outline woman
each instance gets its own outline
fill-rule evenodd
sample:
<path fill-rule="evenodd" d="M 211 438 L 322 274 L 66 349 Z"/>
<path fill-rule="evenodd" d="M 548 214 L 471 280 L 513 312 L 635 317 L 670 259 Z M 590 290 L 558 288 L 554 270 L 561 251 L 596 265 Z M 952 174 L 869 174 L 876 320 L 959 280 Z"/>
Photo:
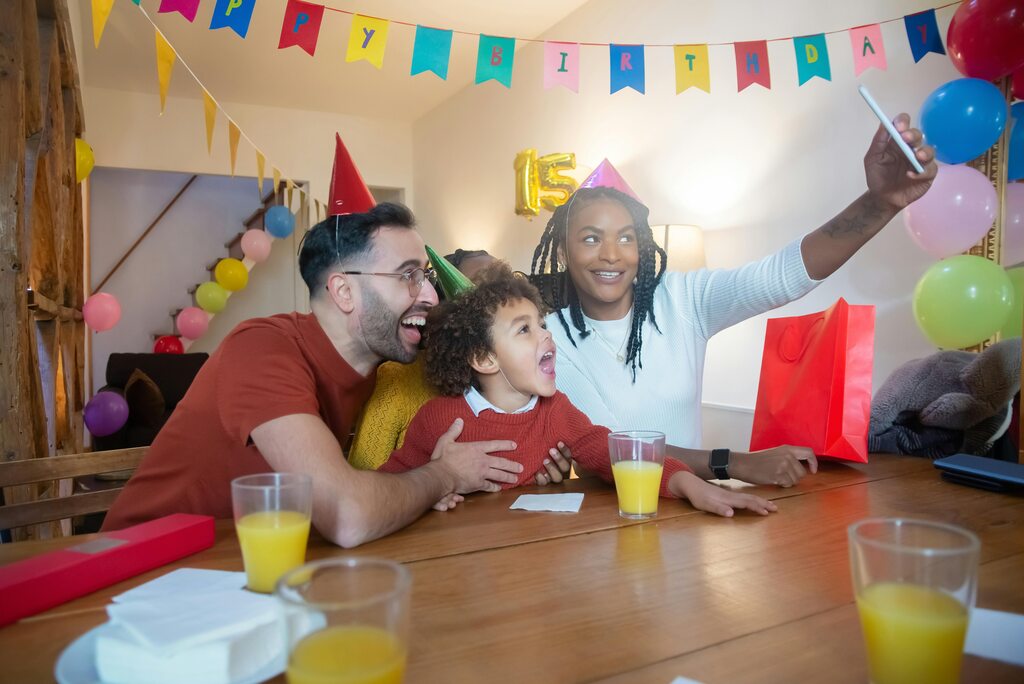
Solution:
<path fill-rule="evenodd" d="M 924 145 L 921 131 L 910 128 L 908 115 L 902 113 L 894 123 L 926 170 L 917 174 L 881 126 L 864 157 L 867 191 L 826 224 L 765 259 L 734 270 L 665 273 L 666 252 L 654 243 L 646 206 L 624 192 L 608 187 L 581 187 L 552 215 L 533 257 L 532 278 L 545 278 L 563 270 L 563 307 L 547 317 L 557 345 L 556 376 L 559 389 L 595 423 L 615 428 L 650 428 L 665 432 L 674 454 L 705 478 L 728 476 L 759 484 L 793 485 L 805 475 L 804 459 L 814 473 L 818 465 L 810 449 L 785 446 L 752 454 L 701 451 L 700 413 L 701 385 L 707 340 L 724 328 L 802 297 L 837 269 L 906 206 L 926 193 L 937 171 L 933 149 Z"/>

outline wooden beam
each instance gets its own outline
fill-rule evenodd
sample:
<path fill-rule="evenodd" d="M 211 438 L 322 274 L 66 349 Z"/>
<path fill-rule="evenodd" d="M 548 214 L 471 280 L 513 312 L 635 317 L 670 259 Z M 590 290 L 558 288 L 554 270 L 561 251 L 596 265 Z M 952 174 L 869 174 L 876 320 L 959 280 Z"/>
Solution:
<path fill-rule="evenodd" d="M 81 453 L 5 463 L 0 463 L 0 486 L 11 486 L 15 484 L 28 484 L 66 478 L 136 469 L 150 447 L 136 447 L 126 449 Z"/>
<path fill-rule="evenodd" d="M 75 309 L 58 304 L 53 300 L 29 288 L 27 294 L 27 308 L 33 312 L 33 316 L 38 320 L 45 320 L 56 318 L 65 321 L 79 321 L 83 320 L 81 309 Z"/>
<path fill-rule="evenodd" d="M 0 529 L 12 529 L 40 523 L 56 521 L 77 516 L 109 510 L 123 488 L 112 489 L 74 495 L 62 498 L 9 505 L 0 507 Z"/>
<path fill-rule="evenodd" d="M 73 91 L 75 133 L 79 137 L 84 128 L 84 109 L 82 101 L 80 84 L 74 47 L 73 34 L 66 0 L 37 0 L 37 16 L 55 21 L 60 38 L 61 58 L 61 75 L 63 87 Z"/>
<path fill-rule="evenodd" d="M 35 19 L 37 13 L 35 0 L 21 0 L 24 20 L 22 26 L 24 33 L 23 47 L 24 53 L 25 94 L 24 107 L 25 115 L 26 137 L 30 137 L 39 132 L 42 127 L 44 107 L 42 101 L 41 90 L 44 86 L 45 72 L 41 69 L 39 44 L 38 23 Z"/>

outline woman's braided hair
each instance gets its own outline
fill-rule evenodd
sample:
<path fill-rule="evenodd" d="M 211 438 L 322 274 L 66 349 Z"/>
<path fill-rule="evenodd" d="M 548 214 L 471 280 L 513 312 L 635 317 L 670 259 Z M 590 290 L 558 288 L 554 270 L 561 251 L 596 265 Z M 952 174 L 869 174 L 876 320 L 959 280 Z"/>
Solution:
<path fill-rule="evenodd" d="M 637 239 L 639 262 L 634 290 L 632 321 L 626 348 L 626 363 L 630 365 L 635 383 L 637 369 L 641 368 L 642 328 L 648 317 L 660 335 L 653 308 L 654 293 L 665 271 L 667 259 L 666 252 L 655 243 L 648 219 L 649 209 L 632 197 L 612 187 L 579 188 L 566 203 L 556 208 L 547 224 L 535 251 L 531 265 L 531 280 L 542 283 L 542 293 L 557 292 L 556 301 L 547 303 L 555 308 L 559 320 L 574 347 L 575 341 L 562 307 L 568 307 L 570 320 L 581 339 L 589 335 L 576 289 L 567 271 L 559 273 L 557 256 L 560 250 L 567 254 L 568 223 L 573 211 L 598 199 L 609 199 L 619 202 L 631 215 Z M 556 278 L 560 281 L 552 287 L 551 278 Z"/>

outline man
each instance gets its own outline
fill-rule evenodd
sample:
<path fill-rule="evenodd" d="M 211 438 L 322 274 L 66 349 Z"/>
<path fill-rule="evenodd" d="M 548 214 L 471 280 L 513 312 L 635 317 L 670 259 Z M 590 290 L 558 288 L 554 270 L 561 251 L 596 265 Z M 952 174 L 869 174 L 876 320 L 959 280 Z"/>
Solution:
<path fill-rule="evenodd" d="M 299 258 L 300 272 L 310 292 L 311 314 L 294 313 L 246 321 L 233 330 L 209 359 L 108 514 L 103 529 L 116 529 L 177 511 L 224 517 L 232 517 L 230 480 L 246 474 L 273 471 L 303 472 L 313 476 L 313 524 L 325 538 L 349 548 L 402 528 L 436 503 L 443 508 L 455 493 L 499 490 L 501 482 L 515 482 L 522 465 L 489 453 L 515 450 L 517 444 L 503 440 L 475 443 L 455 443 L 463 425 L 458 420 L 436 444 L 431 465 L 399 475 L 356 470 L 348 464 L 341 449 L 358 413 L 373 390 L 375 368 L 383 359 L 409 363 L 415 358 L 426 314 L 438 301 L 430 279 L 424 243 L 407 208 L 385 202 L 364 213 L 332 216 L 307 233 Z"/>

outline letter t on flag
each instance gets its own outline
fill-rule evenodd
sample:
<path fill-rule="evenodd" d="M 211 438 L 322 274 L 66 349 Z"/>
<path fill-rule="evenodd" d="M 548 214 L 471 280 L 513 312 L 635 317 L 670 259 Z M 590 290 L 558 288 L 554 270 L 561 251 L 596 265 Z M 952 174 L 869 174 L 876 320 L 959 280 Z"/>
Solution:
<path fill-rule="evenodd" d="M 887 67 L 886 53 L 880 27 L 877 23 L 872 25 L 853 28 L 849 30 L 855 71 L 855 76 L 859 76 L 869 68 L 874 67 L 884 71 Z"/>
<path fill-rule="evenodd" d="M 353 16 L 346 56 L 346 62 L 365 60 L 371 63 L 378 69 L 382 68 L 384 54 L 388 35 L 389 21 L 382 19 L 355 14 Z"/>
<path fill-rule="evenodd" d="M 544 88 L 548 89 L 560 85 L 578 94 L 579 80 L 579 45 L 575 43 L 553 42 L 546 42 L 544 57 Z"/>
<path fill-rule="evenodd" d="M 300 47 L 310 55 L 314 56 L 324 10 L 323 6 L 297 0 L 289 0 L 285 11 L 278 48 L 281 49 L 296 45 Z"/>
<path fill-rule="evenodd" d="M 691 87 L 697 87 L 710 94 L 709 58 L 707 45 L 674 45 L 674 54 L 676 81 L 676 93 L 680 94 Z"/>

